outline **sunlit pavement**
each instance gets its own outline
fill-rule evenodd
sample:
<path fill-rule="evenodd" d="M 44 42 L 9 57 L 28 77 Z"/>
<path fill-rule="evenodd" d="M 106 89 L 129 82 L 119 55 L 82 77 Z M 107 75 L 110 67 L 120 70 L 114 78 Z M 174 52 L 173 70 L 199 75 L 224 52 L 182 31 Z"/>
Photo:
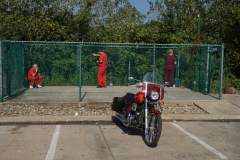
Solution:
<path fill-rule="evenodd" d="M 200 159 L 240 159 L 240 154 L 239 150 L 240 146 L 239 142 L 240 140 L 240 122 L 194 122 L 164 122 L 163 124 L 162 133 L 157 147 L 153 148 L 146 146 L 142 139 L 142 131 L 123 127 L 117 120 L 115 123 L 111 122 L 104 124 L 97 123 L 79 124 L 36 125 L 0 125 L 0 147 L 1 159 L 5 160 L 6 159 L 13 160 L 17 159 L 32 160 L 52 159 L 57 160 L 61 159 L 102 160 L 108 160 L 134 159 L 138 160 L 155 159 L 183 159 L 187 160 Z"/>

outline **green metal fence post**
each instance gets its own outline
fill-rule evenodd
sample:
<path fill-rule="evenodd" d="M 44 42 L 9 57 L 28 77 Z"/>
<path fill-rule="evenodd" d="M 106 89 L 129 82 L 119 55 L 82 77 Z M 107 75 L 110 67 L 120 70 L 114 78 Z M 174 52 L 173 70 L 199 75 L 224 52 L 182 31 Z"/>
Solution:
<path fill-rule="evenodd" d="M 155 74 L 154 76 L 155 72 L 155 65 L 156 67 L 155 62 L 155 44 L 153 44 L 153 80 L 155 80 Z"/>
<path fill-rule="evenodd" d="M 131 75 L 131 54 L 129 50 L 128 52 L 128 77 L 132 76 Z"/>
<path fill-rule="evenodd" d="M 82 71 L 81 64 L 82 64 L 81 59 L 82 50 L 82 46 L 80 43 L 77 47 L 78 59 L 78 78 L 79 92 L 79 101 L 82 101 L 82 96 L 81 92 L 82 84 L 82 80 L 81 69 Z"/>
<path fill-rule="evenodd" d="M 201 16 L 199 12 L 198 17 L 198 33 L 197 37 L 198 35 L 197 39 L 197 43 L 200 43 L 200 26 Z"/>
<path fill-rule="evenodd" d="M 128 77 L 132 76 L 131 75 L 131 55 L 130 51 L 131 53 L 131 48 L 129 48 L 131 47 L 127 48 L 128 52 Z M 127 77 L 127 82 L 128 84 L 126 85 L 130 85 L 130 79 L 129 81 Z"/>
<path fill-rule="evenodd" d="M 195 75 L 196 73 L 195 77 L 194 86 L 194 91 L 198 91 L 199 85 L 198 87 L 199 83 L 199 68 L 198 64 L 199 66 L 198 57 L 199 53 L 198 52 L 199 49 L 197 49 L 196 54 L 196 69 L 195 73 L 196 71 Z M 199 46 L 200 42 L 200 23 L 201 19 L 200 21 L 201 17 L 199 12 L 197 16 L 198 17 L 198 21 L 197 32 L 197 43 Z"/>
<path fill-rule="evenodd" d="M 222 92 L 223 78 L 223 68 L 224 54 L 224 44 L 222 44 L 221 49 L 221 62 L 220 66 L 221 64 L 220 69 L 220 86 L 219 89 L 220 87 L 219 92 L 219 99 L 222 100 Z"/>
<path fill-rule="evenodd" d="M 208 87 L 208 91 L 211 92 L 211 89 L 210 91 L 211 87 L 211 80 L 210 79 L 211 79 L 212 65 L 212 52 L 210 52 L 209 54 L 209 81 L 208 85 L 209 83 Z"/>
<path fill-rule="evenodd" d="M 24 71 L 24 63 L 25 59 L 23 58 L 25 58 L 24 51 L 24 45 L 23 44 L 21 45 L 22 49 L 22 69 L 23 73 L 22 71 L 23 78 L 22 76 L 23 80 L 22 86 L 24 87 L 24 85 L 26 81 L 26 75 Z M 27 85 L 27 87 L 28 87 L 28 86 Z"/>
<path fill-rule="evenodd" d="M 179 73 L 180 59 L 180 49 L 182 48 L 178 47 L 178 53 L 177 66 L 177 78 L 179 78 Z"/>
<path fill-rule="evenodd" d="M 10 67 L 11 61 L 11 55 L 10 46 L 9 42 L 6 43 L 7 47 L 7 58 L 6 56 L 7 62 L 7 68 L 6 66 L 7 70 L 7 76 L 6 74 L 7 82 L 7 95 L 10 96 L 11 96 L 11 65 Z"/>
<path fill-rule="evenodd" d="M 198 89 L 198 75 L 199 77 L 198 73 L 199 75 L 198 70 L 198 51 L 196 51 L 196 64 L 195 68 L 196 66 L 195 71 L 195 75 L 194 88 L 195 93 Z"/>
<path fill-rule="evenodd" d="M 177 64 L 175 68 L 176 68 L 175 71 L 174 85 L 177 87 L 181 86 L 180 85 L 179 73 L 179 69 L 180 63 L 179 65 L 180 59 L 180 47 L 178 47 L 178 53 L 177 60 Z"/>
<path fill-rule="evenodd" d="M 205 89 L 205 94 L 208 94 L 208 90 L 209 86 L 208 88 L 209 83 L 208 85 L 209 79 L 209 58 L 210 58 L 209 54 L 210 50 L 210 46 L 208 45 L 207 57 L 206 70 L 206 76 Z"/>
<path fill-rule="evenodd" d="M 3 72 L 2 65 L 2 41 L 0 38 L 0 102 L 3 102 L 3 77 L 2 70 Z"/>

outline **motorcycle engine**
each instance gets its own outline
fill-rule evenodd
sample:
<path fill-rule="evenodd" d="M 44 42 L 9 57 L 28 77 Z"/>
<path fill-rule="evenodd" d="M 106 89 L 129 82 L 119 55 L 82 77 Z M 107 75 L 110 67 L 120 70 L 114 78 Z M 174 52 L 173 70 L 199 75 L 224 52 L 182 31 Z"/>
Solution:
<path fill-rule="evenodd" d="M 128 112 L 127 117 L 129 124 L 130 127 L 137 127 L 139 124 L 140 114 L 138 110 L 137 112 L 137 104 L 135 103 L 133 103 L 131 107 L 131 110 Z"/>

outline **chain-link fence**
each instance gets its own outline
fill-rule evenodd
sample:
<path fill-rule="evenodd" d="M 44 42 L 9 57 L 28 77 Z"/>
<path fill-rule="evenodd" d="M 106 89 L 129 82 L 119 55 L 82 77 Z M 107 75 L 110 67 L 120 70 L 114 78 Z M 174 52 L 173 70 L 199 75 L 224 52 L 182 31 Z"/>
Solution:
<path fill-rule="evenodd" d="M 28 102 L 67 102 L 90 101 L 98 102 L 107 101 L 111 101 L 114 96 L 122 96 L 128 92 L 136 92 L 141 90 L 133 86 L 135 82 L 128 80 L 129 76 L 142 80 L 144 75 L 148 72 L 153 72 L 161 75 L 161 81 L 164 82 L 164 73 L 165 57 L 170 49 L 172 49 L 177 60 L 175 68 L 173 83 L 175 87 L 164 87 L 167 92 L 164 99 L 175 100 L 189 100 L 221 98 L 223 66 L 223 45 L 183 45 L 137 44 L 115 43 L 103 43 L 71 42 L 67 43 L 61 42 L 41 42 L 1 41 L 1 55 L 2 65 L 1 69 L 2 99 L 3 101 Z M 108 86 L 105 88 L 96 88 L 97 84 L 97 73 L 98 67 L 96 62 L 98 58 L 93 56 L 93 53 L 97 53 L 100 48 L 108 55 L 107 82 Z M 29 82 L 26 78 L 29 70 L 34 63 L 38 64 L 41 73 L 43 77 L 43 88 L 34 89 L 29 89 Z M 114 85 L 109 86 L 110 82 Z"/>

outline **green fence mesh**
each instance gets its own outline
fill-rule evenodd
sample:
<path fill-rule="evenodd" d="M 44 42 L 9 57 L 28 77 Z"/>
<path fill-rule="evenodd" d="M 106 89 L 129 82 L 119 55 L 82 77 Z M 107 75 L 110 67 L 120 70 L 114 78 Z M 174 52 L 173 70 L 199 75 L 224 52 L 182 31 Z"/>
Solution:
<path fill-rule="evenodd" d="M 141 90 L 133 86 L 135 82 L 127 80 L 129 76 L 142 80 L 144 75 L 148 72 L 155 72 L 161 75 L 160 79 L 164 83 L 164 71 L 165 57 L 170 49 L 172 49 L 177 60 L 173 81 L 175 87 L 165 87 L 166 92 L 165 99 L 170 100 L 189 100 L 221 98 L 222 75 L 223 49 L 223 45 L 197 45 L 191 44 L 187 45 L 138 44 L 114 43 L 87 43 L 71 42 L 67 43 L 59 42 L 40 42 L 2 41 L 1 47 L 2 63 L 2 101 L 51 102 L 56 102 L 101 101 L 111 101 L 114 96 L 122 96 L 127 92 L 136 92 Z M 101 49 L 107 53 L 108 57 L 107 82 L 108 86 L 105 88 L 96 88 L 97 84 L 97 58 L 91 55 Z M 40 71 L 43 76 L 43 88 L 34 89 L 29 89 L 29 83 L 26 78 L 28 71 L 34 63 L 38 64 Z M 108 85 L 112 82 L 113 86 Z"/>
<path fill-rule="evenodd" d="M 15 43 L 3 42 L 2 47 L 2 63 L 3 75 L 2 79 L 3 85 L 3 96 L 9 96 L 18 92 L 22 89 L 22 85 L 24 81 L 24 76 L 23 78 L 24 72 L 24 62 L 23 45 L 18 43 Z"/>

